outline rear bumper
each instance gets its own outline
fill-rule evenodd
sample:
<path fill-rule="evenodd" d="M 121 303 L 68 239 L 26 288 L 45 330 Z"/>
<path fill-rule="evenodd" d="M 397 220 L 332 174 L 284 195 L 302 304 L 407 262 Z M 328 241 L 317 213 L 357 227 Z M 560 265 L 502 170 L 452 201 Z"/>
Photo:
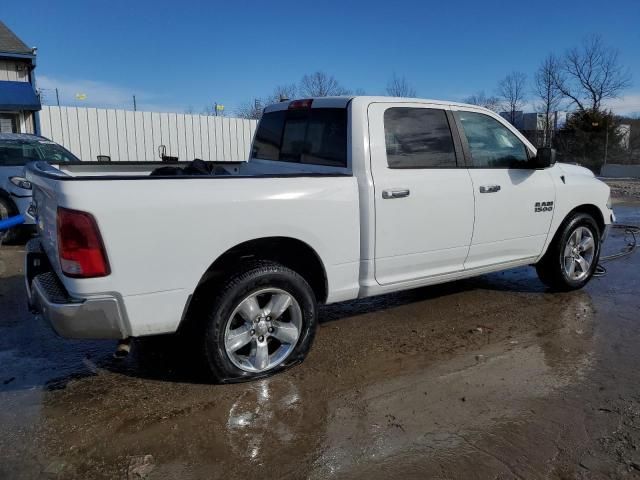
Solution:
<path fill-rule="evenodd" d="M 57 276 L 51 268 L 47 258 L 40 248 L 39 239 L 33 239 L 27 245 L 25 259 L 25 278 L 29 307 L 35 313 L 39 313 L 50 323 L 57 334 L 66 338 L 99 339 L 120 339 L 129 336 L 124 333 L 122 309 L 116 296 L 106 295 L 93 296 L 85 298 L 74 298 L 70 296 Z"/>

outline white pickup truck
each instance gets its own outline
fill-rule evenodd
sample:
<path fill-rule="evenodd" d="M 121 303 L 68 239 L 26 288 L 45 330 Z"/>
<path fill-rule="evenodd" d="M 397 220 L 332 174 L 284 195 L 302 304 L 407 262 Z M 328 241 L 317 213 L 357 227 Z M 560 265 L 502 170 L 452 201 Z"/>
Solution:
<path fill-rule="evenodd" d="M 189 324 L 194 348 L 200 349 L 214 378 L 223 382 L 250 379 L 281 371 L 305 358 L 317 328 L 317 304 L 336 302 L 460 279 L 524 265 L 535 265 L 542 281 L 555 290 L 582 288 L 592 277 L 606 233 L 614 218 L 609 201 L 609 188 L 584 167 L 556 163 L 552 149 L 536 149 L 512 126 L 495 113 L 475 106 L 439 101 L 382 97 L 331 97 L 288 101 L 267 107 L 257 129 L 249 162 L 215 164 L 205 175 L 172 172 L 172 168 L 152 172 L 149 165 L 49 165 L 43 162 L 30 164 L 26 175 L 35 190 L 32 211 L 41 234 L 27 246 L 26 279 L 31 308 L 42 313 L 61 336 L 75 338 L 126 338 L 177 332 Z"/>

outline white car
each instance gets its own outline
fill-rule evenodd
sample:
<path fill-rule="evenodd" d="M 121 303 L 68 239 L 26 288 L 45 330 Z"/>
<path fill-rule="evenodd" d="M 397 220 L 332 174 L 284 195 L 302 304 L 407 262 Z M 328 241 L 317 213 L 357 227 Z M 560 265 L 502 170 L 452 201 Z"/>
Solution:
<path fill-rule="evenodd" d="M 440 101 L 382 97 L 328 97 L 283 102 L 266 108 L 254 138 L 249 162 L 209 165 L 211 173 L 175 175 L 176 166 L 151 173 L 150 165 L 66 165 L 30 164 L 26 176 L 34 187 L 34 206 L 40 237 L 28 245 L 26 277 L 31 305 L 48 319 L 61 336 L 76 338 L 125 338 L 174 332 L 189 327 L 194 348 L 200 349 L 214 378 L 221 382 L 249 379 L 280 371 L 302 360 L 310 348 L 317 326 L 317 306 L 454 280 L 525 265 L 535 265 L 542 281 L 555 290 L 582 288 L 593 275 L 607 230 L 614 218 L 609 202 L 609 188 L 585 168 L 555 163 L 552 149 L 536 149 L 511 125 L 491 111 L 474 106 Z"/>

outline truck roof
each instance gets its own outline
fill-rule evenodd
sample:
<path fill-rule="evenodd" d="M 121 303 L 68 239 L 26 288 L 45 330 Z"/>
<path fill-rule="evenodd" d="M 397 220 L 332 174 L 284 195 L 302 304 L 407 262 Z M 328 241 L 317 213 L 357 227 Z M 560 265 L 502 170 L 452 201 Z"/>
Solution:
<path fill-rule="evenodd" d="M 420 103 L 442 105 L 466 107 L 490 111 L 483 107 L 475 105 L 445 100 L 440 100 L 417 98 L 394 97 L 384 96 L 330 96 L 326 97 L 310 97 L 303 99 L 292 99 L 269 105 L 264 110 L 265 113 L 288 109 L 291 103 L 298 100 L 313 100 L 312 107 L 319 108 L 344 108 L 354 99 L 362 100 L 366 103 L 385 102 L 410 103 Z"/>

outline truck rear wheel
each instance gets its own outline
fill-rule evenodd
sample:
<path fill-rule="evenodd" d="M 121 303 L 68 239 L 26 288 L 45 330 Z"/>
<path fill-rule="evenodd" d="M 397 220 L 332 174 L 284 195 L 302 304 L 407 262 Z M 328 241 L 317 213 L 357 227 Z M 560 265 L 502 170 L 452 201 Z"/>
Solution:
<path fill-rule="evenodd" d="M 537 273 L 542 282 L 554 290 L 567 291 L 582 288 L 592 277 L 598 262 L 600 254 L 601 240 L 600 229 L 592 216 L 585 213 L 575 213 L 565 220 L 552 241 L 545 255 L 536 266 Z"/>
<path fill-rule="evenodd" d="M 215 379 L 222 383 L 244 381 L 271 375 L 301 362 L 309 351 L 317 328 L 317 306 L 313 291 L 304 278 L 295 272 L 275 262 L 259 262 L 248 267 L 225 282 L 216 297 L 206 309 L 204 348 L 206 362 Z"/>

